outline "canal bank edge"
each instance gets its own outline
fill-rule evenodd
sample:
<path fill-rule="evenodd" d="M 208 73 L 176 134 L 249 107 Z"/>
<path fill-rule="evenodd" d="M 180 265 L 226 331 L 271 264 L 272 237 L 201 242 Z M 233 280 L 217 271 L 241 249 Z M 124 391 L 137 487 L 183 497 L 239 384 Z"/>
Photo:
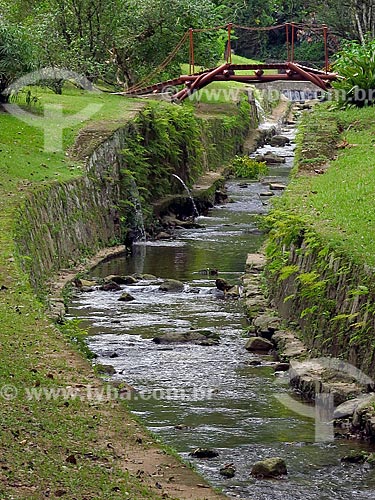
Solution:
<path fill-rule="evenodd" d="M 173 498 L 222 498 L 207 486 L 202 479 L 177 459 L 165 454 L 140 425 L 134 422 L 120 401 L 105 401 L 105 406 L 85 399 L 84 395 L 67 403 L 63 408 L 74 407 L 74 413 L 67 420 L 61 409 L 62 400 L 28 402 L 28 410 L 44 430 L 42 442 L 49 442 L 50 452 L 37 452 L 47 445 L 38 444 L 40 435 L 35 429 L 31 431 L 33 444 L 28 451 L 27 440 L 14 438 L 15 434 L 23 436 L 28 435 L 28 425 L 22 395 L 25 387 L 77 387 L 82 394 L 87 387 L 100 391 L 105 387 L 93 372 L 91 367 L 46 319 L 40 305 L 35 299 L 34 292 L 44 299 L 49 285 L 60 270 L 62 282 L 68 280 L 74 270 L 83 270 L 83 263 L 99 249 L 120 241 L 115 213 L 121 194 L 119 183 L 122 164 L 121 152 L 126 146 L 129 131 L 136 129 L 133 120 L 109 135 L 91 152 L 87 161 L 87 176 L 67 182 L 46 184 L 34 188 L 14 215 L 15 243 L 11 259 L 15 272 L 1 289 L 5 297 L 17 296 L 17 305 L 7 314 L 14 314 L 15 339 L 22 345 L 22 363 L 13 363 L 10 378 L 16 385 L 20 379 L 19 398 L 3 405 L 9 427 L 4 442 L 8 446 L 3 458 L 10 466 L 9 470 L 22 471 L 25 459 L 31 463 L 38 459 L 38 474 L 28 475 L 19 487 L 3 481 L 2 493 L 7 494 L 17 488 L 17 496 L 22 491 L 26 498 L 40 498 L 47 491 L 72 497 L 78 494 L 105 494 L 105 498 L 121 498 L 128 493 L 138 498 L 161 498 L 160 483 Z M 206 151 L 206 165 L 217 167 L 241 150 L 243 141 L 250 127 L 255 125 L 255 110 L 246 103 L 236 115 L 237 106 L 230 107 L 229 116 L 194 119 L 205 148 L 197 140 L 187 153 L 203 163 L 203 151 Z M 66 458 L 70 471 L 80 484 L 79 489 L 64 475 L 53 444 L 57 440 L 67 452 L 67 459 L 62 448 L 58 453 L 64 465 Z M 113 247 L 91 261 L 91 265 L 124 248 L 120 247 Z M 82 481 L 79 476 L 90 472 L 94 481 Z M 138 462 L 142 459 L 145 464 L 145 475 L 136 475 L 142 468 Z M 61 309 L 62 302 L 56 301 L 53 306 L 55 312 Z M 168 483 L 167 475 L 172 471 L 176 479 Z M 60 423 L 57 431 L 51 423 L 56 418 Z M 159 482 L 155 482 L 153 473 L 162 474 Z M 181 169 L 190 158 L 184 158 L 180 164 Z M 105 478 L 107 470 L 111 470 L 111 477 Z M 51 479 L 57 477 L 60 488 Z M 102 466 L 102 462 L 109 464 L 110 469 Z M 168 122 L 172 128 L 174 124 L 171 118 Z M 160 105 L 168 111 L 169 105 Z M 29 279 L 33 289 L 26 284 Z M 49 428 L 53 434 L 49 438 Z"/>
<path fill-rule="evenodd" d="M 265 275 L 270 303 L 283 323 L 291 326 L 287 335 L 282 338 L 274 338 L 278 348 L 293 350 L 293 342 L 303 350 L 297 358 L 324 358 L 335 360 L 351 371 L 352 379 L 359 375 L 355 368 L 361 371 L 366 383 L 357 390 L 348 388 L 347 399 L 355 398 L 358 394 L 374 391 L 375 361 L 374 341 L 371 334 L 375 327 L 373 278 L 374 272 L 370 266 L 356 262 L 337 248 L 332 248 L 327 237 L 323 238 L 303 216 L 300 210 L 294 210 L 293 202 L 285 203 L 281 200 L 267 218 L 270 231 L 265 251 L 267 258 Z M 321 175 L 335 154 L 340 137 L 339 124 L 334 121 L 318 123 L 310 113 L 304 117 L 297 136 L 297 145 L 294 175 Z M 349 437 L 353 434 L 371 441 L 375 441 L 375 398 L 371 394 L 366 401 L 353 400 L 348 417 L 350 426 L 346 426 Z M 292 377 L 294 385 L 309 399 L 315 398 L 315 388 L 298 377 Z M 290 184 L 285 195 L 287 199 L 292 189 L 299 189 L 298 182 Z M 314 381 L 324 385 L 323 377 L 316 373 Z M 339 382 L 340 376 L 338 372 L 334 382 Z M 346 399 L 338 398 L 337 403 L 341 403 Z"/>

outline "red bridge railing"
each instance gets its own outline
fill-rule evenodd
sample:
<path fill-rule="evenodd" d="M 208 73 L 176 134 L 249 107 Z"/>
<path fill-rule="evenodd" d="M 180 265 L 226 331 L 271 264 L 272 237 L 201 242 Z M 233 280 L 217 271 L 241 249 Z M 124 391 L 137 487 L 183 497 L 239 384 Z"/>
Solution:
<path fill-rule="evenodd" d="M 324 90 L 328 89 L 333 81 L 337 78 L 337 74 L 329 72 L 329 62 L 328 29 L 327 25 L 304 24 L 291 22 L 275 26 L 265 27 L 248 27 L 230 23 L 225 26 L 218 26 L 211 28 L 196 29 L 190 28 L 183 36 L 168 57 L 144 79 L 121 94 L 126 95 L 143 95 L 149 93 L 165 92 L 172 87 L 183 85 L 185 87 L 174 94 L 173 100 L 180 101 L 214 81 L 234 81 L 246 83 L 255 83 L 268 82 L 280 80 L 309 81 Z M 287 56 L 287 61 L 283 63 L 257 64 L 232 64 L 232 34 L 234 29 L 253 31 L 268 31 L 280 29 L 285 29 Z M 218 67 L 199 72 L 195 72 L 196 63 L 194 42 L 196 33 L 223 30 L 227 30 L 226 57 L 226 62 Z M 322 34 L 324 45 L 324 70 L 319 70 L 301 65 L 295 62 L 295 41 L 299 30 L 303 30 L 316 35 Z M 189 73 L 164 82 L 149 84 L 175 57 L 187 41 L 189 45 Z M 247 70 L 254 70 L 254 75 L 236 74 L 236 70 L 240 71 Z M 276 70 L 274 74 L 266 74 L 264 70 Z"/>

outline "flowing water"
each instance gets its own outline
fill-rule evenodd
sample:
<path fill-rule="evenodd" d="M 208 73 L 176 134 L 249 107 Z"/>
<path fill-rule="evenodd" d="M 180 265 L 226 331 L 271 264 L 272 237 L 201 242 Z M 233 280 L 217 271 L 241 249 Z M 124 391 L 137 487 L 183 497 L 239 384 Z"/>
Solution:
<path fill-rule="evenodd" d="M 341 465 L 340 458 L 352 449 L 363 449 L 364 445 L 343 440 L 327 443 L 314 443 L 314 421 L 293 413 L 276 399 L 275 395 L 290 390 L 277 382 L 270 357 L 249 353 L 244 349 L 246 320 L 240 301 L 224 299 L 215 286 L 215 276 L 210 276 L 208 269 L 218 269 L 221 277 L 236 284 L 243 271 L 247 253 L 257 251 L 265 238 L 257 228 L 257 217 L 267 211 L 266 201 L 258 195 L 263 191 L 268 191 L 268 184 L 232 181 L 227 183 L 228 193 L 233 202 L 213 209 L 208 216 L 197 218 L 203 228 L 179 231 L 175 241 L 149 242 L 135 246 L 133 255 L 116 259 L 101 265 L 92 271 L 92 276 L 103 277 L 112 274 L 150 273 L 158 277 L 182 280 L 186 284 L 183 293 L 168 293 L 159 291 L 159 283 L 154 280 L 143 280 L 134 285 L 122 287 L 136 298 L 133 302 L 118 302 L 120 292 L 105 292 L 98 290 L 77 296 L 72 302 L 70 316 L 82 318 L 90 330 L 89 346 L 98 356 L 97 362 L 113 365 L 117 373 L 112 378 L 130 383 L 137 391 L 130 403 L 132 409 L 146 425 L 187 459 L 194 462 L 197 468 L 213 485 L 221 487 L 230 498 L 265 500 L 331 500 L 373 499 L 375 495 L 375 475 L 373 470 L 359 465 Z M 178 345 L 156 345 L 151 339 L 160 334 L 172 331 L 188 331 L 192 328 L 209 330 L 220 335 L 221 340 L 218 346 Z M 287 463 L 289 474 L 284 480 L 253 480 L 249 473 L 254 462 L 273 455 L 283 457 Z M 286 164 L 270 169 L 268 180 L 285 183 L 292 163 L 292 145 L 272 151 L 287 156 Z M 189 453 L 197 447 L 214 448 L 220 453 L 217 458 L 202 460 L 189 458 Z M 220 467 L 231 462 L 238 469 L 234 478 L 226 479 L 219 474 Z"/>

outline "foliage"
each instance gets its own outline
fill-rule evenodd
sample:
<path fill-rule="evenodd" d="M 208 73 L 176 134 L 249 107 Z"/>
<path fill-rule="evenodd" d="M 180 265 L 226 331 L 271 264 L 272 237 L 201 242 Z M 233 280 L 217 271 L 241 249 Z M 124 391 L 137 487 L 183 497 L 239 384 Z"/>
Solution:
<path fill-rule="evenodd" d="M 117 66 L 119 78 L 127 85 L 132 85 L 137 81 L 149 75 L 150 71 L 159 65 L 175 47 L 188 28 L 201 28 L 210 27 L 223 23 L 219 11 L 211 1 L 189 0 L 129 0 L 119 13 L 119 27 L 113 40 L 114 60 Z M 194 35 L 195 51 L 195 60 L 197 64 L 207 67 L 215 64 L 224 51 L 224 46 L 221 32 L 204 32 Z M 179 74 L 179 64 L 186 62 L 188 58 L 186 43 L 182 50 L 177 53 L 172 64 L 156 77 L 157 82 Z"/>
<path fill-rule="evenodd" d="M 375 40 L 366 36 L 364 45 L 356 41 L 348 41 L 344 43 L 341 50 L 337 53 L 334 68 L 342 78 L 333 84 L 338 93 L 339 103 L 345 106 L 352 104 L 361 107 L 375 104 Z"/>
<path fill-rule="evenodd" d="M 137 210 L 142 207 L 143 213 L 146 218 L 150 215 L 152 202 L 170 193 L 174 184 L 172 173 L 176 173 L 188 183 L 195 179 L 202 171 L 202 146 L 200 141 L 201 131 L 199 123 L 189 107 L 178 107 L 153 103 L 146 108 L 136 117 L 130 130 L 123 153 L 122 183 L 122 197 L 121 210 L 123 218 L 123 224 L 128 227 L 134 227 L 136 223 L 135 219 Z"/>
<path fill-rule="evenodd" d="M 312 65 L 316 65 L 320 66 L 324 64 L 324 44 L 323 40 L 317 41 L 310 41 L 304 40 L 295 45 L 294 57 L 296 61 L 303 62 Z"/>
<path fill-rule="evenodd" d="M 13 26 L 0 20 L 0 102 L 6 102 L 11 95 L 3 93 L 12 82 L 26 73 L 34 69 L 34 54 L 33 49 L 26 35 L 25 30 L 20 27 Z"/>
<path fill-rule="evenodd" d="M 259 162 L 252 158 L 247 155 L 242 156 L 236 155 L 233 160 L 230 169 L 235 177 L 253 179 L 259 179 L 263 175 L 267 175 L 268 169 L 265 162 Z"/>

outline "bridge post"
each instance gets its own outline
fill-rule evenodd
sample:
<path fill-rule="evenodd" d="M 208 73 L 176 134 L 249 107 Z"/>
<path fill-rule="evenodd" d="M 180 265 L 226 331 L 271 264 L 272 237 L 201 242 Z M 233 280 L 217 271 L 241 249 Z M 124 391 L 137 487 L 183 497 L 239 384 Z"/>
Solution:
<path fill-rule="evenodd" d="M 291 36 L 292 40 L 291 41 L 291 62 L 294 62 L 294 47 L 295 39 L 294 41 L 295 35 L 295 26 L 293 22 L 291 24 L 292 29 Z"/>
<path fill-rule="evenodd" d="M 328 29 L 327 25 L 323 24 L 323 31 L 324 41 L 325 59 L 325 72 L 328 73 L 329 67 L 329 63 L 328 44 Z"/>
<path fill-rule="evenodd" d="M 228 63 L 232 63 L 232 59 L 231 44 L 231 33 L 233 25 L 233 23 L 229 23 L 227 27 L 228 31 L 228 36 L 227 49 L 227 53 L 226 62 Z"/>
<path fill-rule="evenodd" d="M 193 35 L 194 31 L 193 28 L 190 28 L 189 31 L 189 42 L 190 40 L 189 47 L 189 74 L 192 75 L 195 71 L 194 51 L 194 42 Z"/>
<path fill-rule="evenodd" d="M 286 31 L 286 38 L 287 56 L 287 60 L 289 63 L 290 59 L 290 46 L 289 35 L 289 31 L 290 23 L 285 23 Z"/>

